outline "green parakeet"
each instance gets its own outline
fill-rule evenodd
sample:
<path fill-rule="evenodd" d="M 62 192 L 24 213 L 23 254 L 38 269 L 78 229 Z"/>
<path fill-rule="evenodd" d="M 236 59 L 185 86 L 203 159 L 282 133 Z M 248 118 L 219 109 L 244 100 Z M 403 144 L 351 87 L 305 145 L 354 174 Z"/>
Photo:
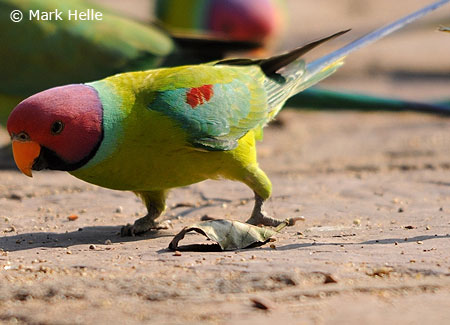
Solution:
<path fill-rule="evenodd" d="M 173 40 L 165 33 L 157 28 L 143 25 L 107 12 L 88 2 L 81 0 L 0 0 L 0 38 L 3 44 L 0 53 L 0 125 L 7 121 L 2 116 L 9 114 L 17 103 L 34 93 L 54 86 L 99 79 L 118 72 L 149 69 L 157 66 L 169 54 L 174 50 Z M 89 8 L 102 13 L 102 20 L 69 20 L 67 16 L 68 10 L 85 11 Z M 57 9 L 65 15 L 62 19 L 43 20 L 29 19 L 29 11 L 52 12 Z M 19 22 L 11 21 L 10 13 L 19 9 L 25 17 Z"/>
<path fill-rule="evenodd" d="M 441 0 L 387 26 L 377 30 L 333 52 L 307 64 L 301 56 L 320 44 L 344 33 L 340 32 L 282 55 L 260 60 L 232 59 L 202 64 L 119 74 L 96 82 L 69 85 L 50 89 L 34 95 L 21 102 L 13 111 L 8 119 L 7 128 L 12 140 L 14 156 L 17 166 L 25 175 L 32 176 L 32 170 L 50 169 L 67 171 L 82 180 L 112 189 L 132 191 L 142 198 L 148 210 L 147 215 L 122 229 L 122 235 L 133 235 L 157 227 L 155 220 L 164 212 L 166 195 L 170 189 L 210 179 L 225 178 L 242 182 L 255 192 L 255 206 L 247 223 L 275 226 L 283 222 L 265 215 L 262 204 L 271 194 L 271 182 L 257 164 L 255 141 L 261 138 L 263 127 L 276 116 L 288 98 L 325 78 L 337 70 L 343 63 L 343 58 L 353 51 L 379 39 L 450 1 Z M 295 219 L 289 219 L 291 225 Z"/>

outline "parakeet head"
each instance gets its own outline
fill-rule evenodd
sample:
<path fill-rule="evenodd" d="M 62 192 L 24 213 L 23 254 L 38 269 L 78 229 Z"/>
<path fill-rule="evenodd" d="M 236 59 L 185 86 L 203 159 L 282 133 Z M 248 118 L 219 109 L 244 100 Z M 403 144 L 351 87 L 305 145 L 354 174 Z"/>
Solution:
<path fill-rule="evenodd" d="M 187 0 L 183 1 L 171 0 L 157 0 L 155 10 L 156 16 L 163 26 L 173 33 L 180 32 L 183 34 L 205 34 L 214 37 L 219 37 L 231 40 L 238 41 L 263 42 L 275 36 L 282 25 L 283 7 L 281 0 Z"/>
<path fill-rule="evenodd" d="M 260 41 L 265 39 L 269 36 L 273 36 L 278 24 L 276 8 L 273 1 L 261 0 L 254 1 L 230 0 L 222 1 L 215 1 L 211 4 L 208 25 L 211 31 L 224 34 L 236 40 L 256 40 Z"/>
<path fill-rule="evenodd" d="M 10 115 L 7 124 L 7 129 L 11 137 L 14 157 L 17 166 L 27 176 L 32 176 L 32 170 L 52 169 L 69 171 L 74 170 L 82 166 L 94 156 L 103 138 L 102 123 L 102 105 L 97 93 L 92 87 L 79 84 L 73 84 L 49 89 L 36 94 L 20 102 Z"/>

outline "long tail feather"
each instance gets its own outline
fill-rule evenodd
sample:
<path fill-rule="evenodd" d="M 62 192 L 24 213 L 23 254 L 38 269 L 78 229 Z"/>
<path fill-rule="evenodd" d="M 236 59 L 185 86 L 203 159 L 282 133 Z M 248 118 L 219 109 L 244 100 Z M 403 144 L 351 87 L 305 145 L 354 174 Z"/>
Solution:
<path fill-rule="evenodd" d="M 386 36 L 412 22 L 448 3 L 450 0 L 441 0 L 427 6 L 413 13 L 386 26 L 378 29 L 362 37 L 339 49 L 312 62 L 307 65 L 307 76 L 313 76 L 322 71 L 328 67 L 338 62 L 352 52 L 358 49 L 374 42 Z"/>
<path fill-rule="evenodd" d="M 259 60 L 258 61 L 241 59 L 220 61 L 218 64 L 232 64 L 239 65 L 260 64 L 266 61 L 280 70 L 267 77 L 264 82 L 264 87 L 267 94 L 269 110 L 269 120 L 275 117 L 288 99 L 298 93 L 314 85 L 332 74 L 343 64 L 343 60 L 348 54 L 381 38 L 395 31 L 432 11 L 437 9 L 450 1 L 450 0 L 440 0 L 386 26 L 376 30 L 357 40 L 345 46 L 306 65 L 304 60 L 299 58 L 290 63 L 295 56 L 289 53 L 284 55 L 278 56 L 273 59 Z M 303 48 L 311 49 L 318 45 L 321 41 L 317 42 L 313 42 L 311 47 L 307 45 Z M 280 69 L 279 65 L 273 63 L 278 61 L 287 64 Z M 345 31 L 324 39 L 328 40 L 344 33 Z M 302 52 L 301 48 L 293 51 L 297 54 Z M 277 80 L 276 76 L 280 76 Z"/>

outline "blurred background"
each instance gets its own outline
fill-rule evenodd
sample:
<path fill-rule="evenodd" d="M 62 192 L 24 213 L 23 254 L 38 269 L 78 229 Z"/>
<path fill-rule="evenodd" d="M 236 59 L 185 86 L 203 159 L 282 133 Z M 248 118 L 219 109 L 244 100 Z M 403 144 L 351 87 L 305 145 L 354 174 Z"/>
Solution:
<path fill-rule="evenodd" d="M 367 0 L 229 0 L 225 1 L 207 0 L 92 0 L 88 2 L 77 0 L 60 1 L 50 0 L 0 0 L 0 33 L 3 43 L 0 53 L 0 145 L 8 143 L 8 137 L 4 129 L 9 112 L 22 99 L 34 93 L 57 85 L 95 80 L 120 72 L 209 61 L 228 56 L 266 56 L 288 50 L 344 29 L 352 28 L 351 32 L 312 51 L 305 57 L 311 60 L 335 49 L 377 28 L 429 4 L 433 0 L 412 0 L 393 3 L 388 0 L 371 1 Z M 320 84 L 321 88 L 430 102 L 450 99 L 450 34 L 436 31 L 440 25 L 450 25 L 450 6 L 448 5 L 401 30 L 349 56 L 343 68 Z M 103 21 L 63 22 L 30 22 L 25 19 L 18 23 L 11 22 L 9 13 L 17 8 L 25 12 L 29 8 L 48 10 L 58 8 L 62 10 L 94 8 L 103 13 Z"/>

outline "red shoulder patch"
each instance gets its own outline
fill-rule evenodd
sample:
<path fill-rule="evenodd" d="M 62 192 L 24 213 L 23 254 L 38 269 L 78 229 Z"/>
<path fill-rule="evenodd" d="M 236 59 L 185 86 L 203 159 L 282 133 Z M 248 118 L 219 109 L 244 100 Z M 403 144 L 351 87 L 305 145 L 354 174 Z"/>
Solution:
<path fill-rule="evenodd" d="M 186 103 L 188 103 L 193 109 L 197 106 L 209 101 L 213 95 L 214 93 L 213 89 L 213 85 L 204 85 L 200 87 L 192 88 L 186 92 Z"/>

